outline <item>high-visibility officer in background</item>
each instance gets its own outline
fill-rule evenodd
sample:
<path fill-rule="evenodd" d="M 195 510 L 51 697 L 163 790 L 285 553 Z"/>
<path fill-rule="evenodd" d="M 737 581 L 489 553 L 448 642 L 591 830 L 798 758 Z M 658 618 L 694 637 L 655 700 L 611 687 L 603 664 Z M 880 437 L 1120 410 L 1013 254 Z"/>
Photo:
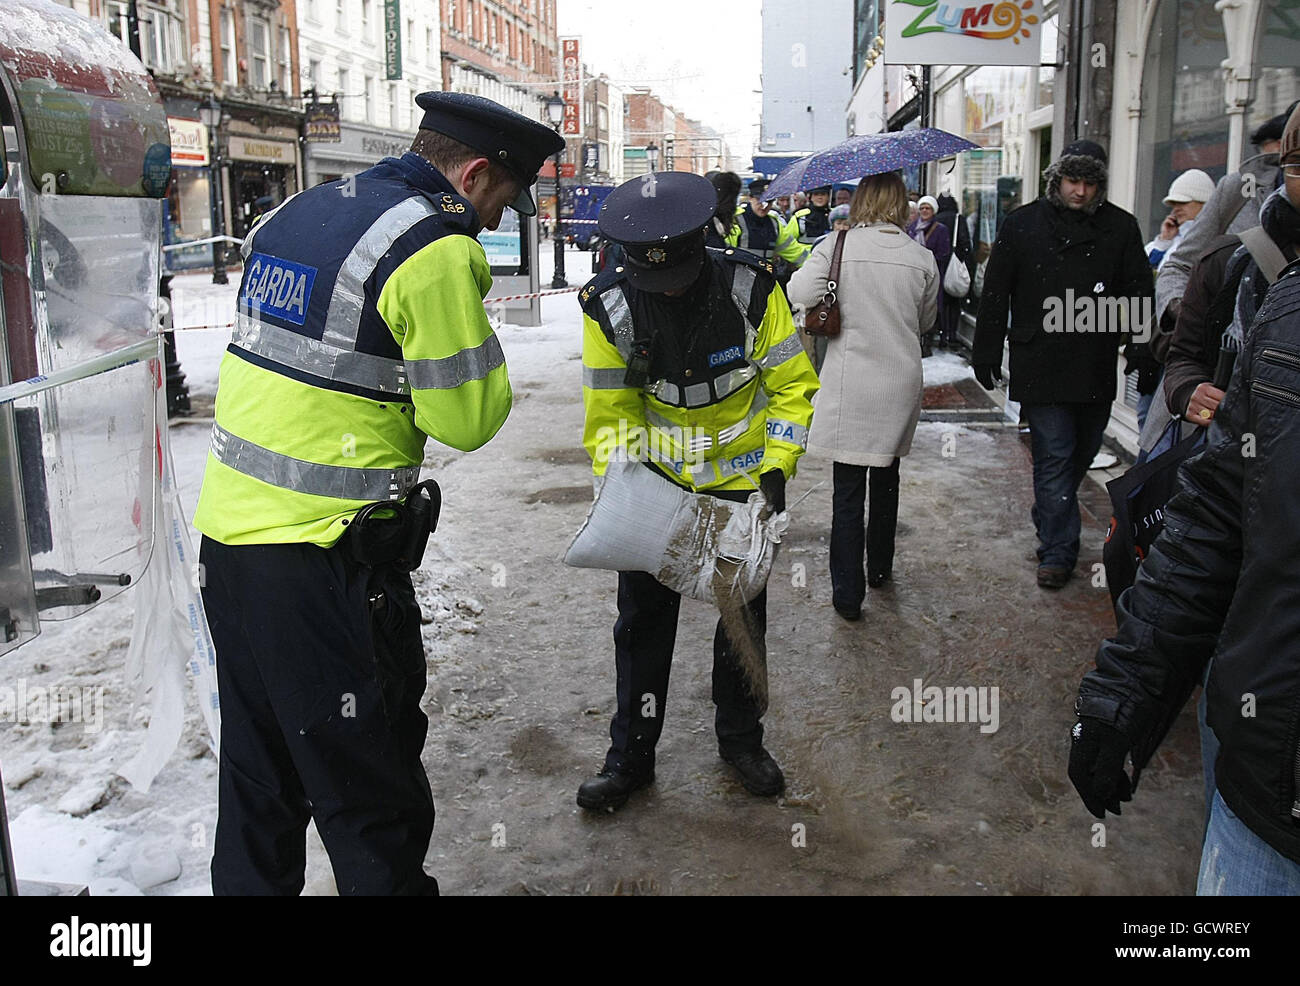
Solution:
<path fill-rule="evenodd" d="M 428 723 L 418 704 L 427 683 L 418 608 L 408 571 L 418 564 L 437 509 L 427 485 L 417 486 L 427 437 L 464 451 L 480 448 L 502 427 L 513 401 L 504 356 L 481 303 L 492 282 L 477 232 L 498 227 L 504 207 L 535 214 L 529 190 L 543 161 L 563 144 L 554 131 L 481 97 L 432 91 L 416 97 L 425 114 L 410 152 L 352 176 L 298 193 L 262 219 L 243 244 L 244 267 L 232 340 L 221 366 L 211 447 L 194 523 L 202 533 L 203 596 L 215 645 L 222 717 L 218 819 L 211 867 L 216 894 L 299 894 L 304 884 L 305 830 L 312 817 L 330 857 L 339 894 L 432 894 L 438 887 L 422 866 L 434 823 L 434 804 L 420 757 Z"/>
<path fill-rule="evenodd" d="M 830 230 L 830 199 L 832 190 L 831 186 L 822 186 L 808 191 L 808 204 L 791 215 L 789 222 L 793 229 L 796 240 L 808 249 Z"/>
<path fill-rule="evenodd" d="M 584 438 L 597 477 L 603 476 L 612 451 L 608 436 L 644 435 L 652 456 L 646 467 L 687 490 L 742 502 L 760 486 L 773 513 L 785 510 L 785 485 L 805 447 L 818 380 L 795 331 L 789 306 L 768 265 L 741 250 L 705 248 L 705 231 L 717 208 L 717 193 L 707 178 L 672 172 L 643 176 L 619 187 L 607 198 L 598 220 L 602 235 L 624 246 L 624 262 L 589 281 L 578 297 L 583 308 Z M 681 597 L 645 572 L 619 572 L 617 621 L 614 630 L 618 706 L 603 771 L 580 786 L 577 804 L 589 809 L 616 807 L 653 779 Z M 737 662 L 736 646 L 719 622 L 713 641 L 713 695 L 719 751 L 752 794 L 775 795 L 785 786 L 780 768 L 763 747 L 762 716 Z M 761 648 L 766 616 L 766 590 L 748 605 Z M 653 710 L 643 698 L 653 693 Z"/>
<path fill-rule="evenodd" d="M 769 183 L 766 179 L 756 178 L 750 184 L 748 191 L 748 202 L 738 208 L 735 221 L 726 238 L 727 245 L 749 252 L 772 265 L 779 281 L 784 285 L 792 274 L 805 260 L 810 247 L 798 243 L 794 227 L 784 222 L 772 208 L 772 203 L 762 200 Z"/>

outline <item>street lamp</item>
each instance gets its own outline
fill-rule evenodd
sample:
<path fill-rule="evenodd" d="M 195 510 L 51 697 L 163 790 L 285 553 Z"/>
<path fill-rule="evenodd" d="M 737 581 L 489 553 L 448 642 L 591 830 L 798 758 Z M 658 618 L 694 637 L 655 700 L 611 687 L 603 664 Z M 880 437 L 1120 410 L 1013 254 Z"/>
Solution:
<path fill-rule="evenodd" d="M 564 264 L 564 243 L 560 189 L 561 161 L 565 148 L 561 147 L 555 154 L 555 240 L 554 244 L 555 258 L 555 268 L 552 284 L 553 290 L 567 287 Z M 545 103 L 547 115 L 558 135 L 564 118 L 566 105 L 557 90 Z"/>
<path fill-rule="evenodd" d="M 210 161 L 209 167 L 211 226 L 214 239 L 212 244 L 213 264 L 213 283 L 223 285 L 228 283 L 225 265 L 225 243 L 220 238 L 224 233 L 219 161 L 217 151 L 216 131 L 222 120 L 222 107 L 213 96 L 209 95 L 198 107 L 200 118 L 208 130 Z"/>
<path fill-rule="evenodd" d="M 660 149 L 652 140 L 645 149 L 646 157 L 650 172 L 656 172 L 658 164 Z"/>

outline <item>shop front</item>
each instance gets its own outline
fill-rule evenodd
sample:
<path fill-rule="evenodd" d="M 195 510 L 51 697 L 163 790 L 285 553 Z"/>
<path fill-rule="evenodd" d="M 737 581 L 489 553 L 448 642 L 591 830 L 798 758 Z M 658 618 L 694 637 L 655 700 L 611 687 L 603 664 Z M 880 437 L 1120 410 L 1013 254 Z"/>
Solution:
<path fill-rule="evenodd" d="M 358 173 L 372 166 L 385 157 L 399 157 L 409 150 L 414 137 L 414 132 L 404 132 L 344 122 L 338 126 L 339 140 L 315 142 L 309 139 L 305 144 L 305 173 L 307 186 L 338 180 L 346 175 Z"/>
<path fill-rule="evenodd" d="M 260 131 L 254 125 L 235 119 L 230 121 L 226 145 L 226 183 L 227 223 L 230 235 L 242 239 L 259 216 L 281 204 L 285 199 L 299 190 L 299 161 L 297 128 L 277 126 Z"/>
<path fill-rule="evenodd" d="M 197 119 L 168 115 L 168 121 L 172 150 L 172 175 L 163 204 L 164 220 L 165 268 L 171 272 L 210 266 L 212 258 L 211 245 L 202 243 L 186 248 L 185 243 L 205 240 L 213 235 L 210 192 L 211 186 L 211 167 L 209 135 L 206 126 Z"/>

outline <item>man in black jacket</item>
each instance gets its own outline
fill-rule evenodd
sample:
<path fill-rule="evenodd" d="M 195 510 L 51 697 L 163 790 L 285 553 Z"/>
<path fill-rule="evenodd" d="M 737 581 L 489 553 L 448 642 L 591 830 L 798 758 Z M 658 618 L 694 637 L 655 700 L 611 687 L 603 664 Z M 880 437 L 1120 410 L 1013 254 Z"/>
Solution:
<path fill-rule="evenodd" d="M 1003 222 L 987 265 L 971 360 L 978 381 L 990 391 L 1000 375 L 1004 339 L 1010 338 L 1010 399 L 1018 401 L 1031 429 L 1035 501 L 1032 517 L 1039 540 L 1038 585 L 1055 590 L 1065 586 L 1077 562 L 1081 529 L 1076 492 L 1101 444 L 1115 390 L 1117 352 L 1123 334 L 1130 330 L 1142 339 L 1153 293 L 1152 277 L 1135 217 L 1106 200 L 1107 153 L 1094 142 L 1082 140 L 1069 144 L 1048 171 L 1046 195 L 1012 212 Z"/>
<path fill-rule="evenodd" d="M 1089 811 L 1098 818 L 1119 810 L 1212 657 L 1213 663 L 1207 686 L 1209 724 L 1222 744 L 1215 771 L 1216 786 L 1198 881 L 1198 894 L 1300 894 L 1300 719 L 1294 697 L 1300 684 L 1300 584 L 1295 561 L 1300 555 L 1300 341 L 1300 260 L 1293 260 L 1269 290 L 1246 334 L 1233 379 L 1209 426 L 1208 448 L 1181 468 L 1179 493 L 1164 507 L 1165 527 L 1139 570 L 1136 583 L 1117 600 L 1118 634 L 1099 648 L 1096 668 L 1083 677 L 1077 702 L 1069 775 Z M 1282 144 L 1286 200 L 1300 203 L 1300 113 L 1295 112 Z M 1300 243 L 1300 214 L 1290 225 L 1290 258 Z M 1131 781 L 1123 766 L 1130 752 L 1134 768 Z"/>

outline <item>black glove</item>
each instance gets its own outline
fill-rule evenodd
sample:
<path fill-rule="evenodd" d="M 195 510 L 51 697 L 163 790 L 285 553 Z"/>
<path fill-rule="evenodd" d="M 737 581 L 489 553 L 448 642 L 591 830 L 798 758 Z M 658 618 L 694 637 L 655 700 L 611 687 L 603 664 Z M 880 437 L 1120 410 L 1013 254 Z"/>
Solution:
<path fill-rule="evenodd" d="M 774 469 L 760 475 L 760 489 L 767 503 L 769 514 L 778 514 L 784 512 L 786 508 L 785 491 L 786 480 L 782 470 Z"/>
<path fill-rule="evenodd" d="M 1132 801 L 1130 780 L 1124 769 L 1124 764 L 1131 745 L 1124 734 L 1107 723 L 1091 717 L 1080 716 L 1073 729 L 1068 775 L 1089 812 L 1099 819 L 1104 819 L 1106 809 L 1117 815 L 1121 814 L 1120 801 Z"/>
<path fill-rule="evenodd" d="M 981 364 L 972 364 L 972 366 L 976 379 L 986 390 L 994 390 L 995 381 L 1001 382 L 1002 378 L 999 365 L 993 364 Z"/>
<path fill-rule="evenodd" d="M 1130 342 L 1125 346 L 1124 353 L 1126 362 L 1125 375 L 1137 372 L 1137 387 L 1138 393 L 1145 396 L 1154 393 L 1163 369 L 1162 365 L 1155 359 L 1147 343 Z"/>

